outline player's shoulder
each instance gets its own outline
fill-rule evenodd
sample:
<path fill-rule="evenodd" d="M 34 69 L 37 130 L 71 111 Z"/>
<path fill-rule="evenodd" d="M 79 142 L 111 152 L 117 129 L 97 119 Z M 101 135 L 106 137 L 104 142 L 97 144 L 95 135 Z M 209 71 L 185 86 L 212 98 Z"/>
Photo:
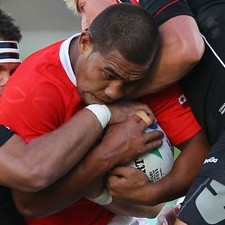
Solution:
<path fill-rule="evenodd" d="M 185 1 L 164 0 L 153 0 L 149 1 L 143 0 L 121 0 L 117 2 L 126 3 L 128 3 L 137 4 L 141 6 L 149 12 L 154 18 L 158 25 L 160 25 L 173 17 L 181 15 L 188 15 L 192 16 L 192 12 L 187 2 Z"/>

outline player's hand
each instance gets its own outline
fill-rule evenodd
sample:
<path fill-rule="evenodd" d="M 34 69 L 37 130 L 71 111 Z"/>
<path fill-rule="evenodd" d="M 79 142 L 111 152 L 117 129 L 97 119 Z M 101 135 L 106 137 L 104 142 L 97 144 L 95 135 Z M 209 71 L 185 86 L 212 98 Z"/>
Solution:
<path fill-rule="evenodd" d="M 175 205 L 175 206 L 164 208 L 163 208 L 158 217 L 156 225 L 174 225 L 175 221 L 177 218 L 178 213 L 180 209 L 180 205 Z"/>
<path fill-rule="evenodd" d="M 109 175 L 108 174 L 107 184 L 109 191 L 112 196 L 116 198 L 125 200 L 129 202 L 140 204 L 141 204 L 143 196 L 145 196 L 143 192 L 141 191 L 143 187 L 144 187 L 150 183 L 149 179 L 145 173 L 135 168 L 127 166 L 123 167 L 118 167 L 111 171 Z"/>
<path fill-rule="evenodd" d="M 149 118 L 151 122 L 151 124 L 157 121 L 155 116 L 151 110 L 146 104 L 138 102 L 132 101 L 129 101 L 125 102 L 107 105 L 111 113 L 111 118 L 109 123 L 112 124 L 114 124 L 123 121 L 129 117 L 130 116 L 134 114 L 138 111 L 140 111 L 140 110 L 145 112 Z"/>
<path fill-rule="evenodd" d="M 159 131 L 150 132 L 146 134 L 144 131 L 148 125 L 147 125 L 145 121 L 137 115 L 134 115 L 129 117 L 123 122 L 112 125 L 107 129 L 105 134 L 101 142 L 101 149 L 104 149 L 104 151 L 95 153 L 100 155 L 106 159 L 110 159 L 114 164 L 114 166 L 119 165 L 123 165 L 127 163 L 141 155 L 157 147 L 161 146 L 162 142 L 163 133 Z M 104 156 L 101 155 L 104 154 Z"/>

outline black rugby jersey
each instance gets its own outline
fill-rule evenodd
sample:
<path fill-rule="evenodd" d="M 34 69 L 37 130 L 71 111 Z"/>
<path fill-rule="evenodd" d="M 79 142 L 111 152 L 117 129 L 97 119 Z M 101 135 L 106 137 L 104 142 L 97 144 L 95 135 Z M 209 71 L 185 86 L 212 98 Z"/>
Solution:
<path fill-rule="evenodd" d="M 182 83 L 186 96 L 190 101 L 194 112 L 204 129 L 211 144 L 215 144 L 225 129 L 225 44 L 225 1 L 223 0 L 188 0 L 191 6 L 200 30 L 205 38 L 206 48 L 203 56 L 201 60 L 189 74 L 189 75 L 185 77 Z"/>
<path fill-rule="evenodd" d="M 12 198 L 10 189 L 6 187 L 2 186 L 0 186 L 0 225 L 22 225 L 23 223 L 22 217 L 18 212 L 15 206 Z M 4 144 L 7 140 L 13 136 L 14 132 L 13 132 L 4 126 L 2 125 L 0 125 L 0 146 Z M 1 148 L 0 150 L 1 152 Z"/>
<path fill-rule="evenodd" d="M 190 8 L 185 0 L 181 1 L 177 0 L 150 0 L 139 0 L 139 5 L 146 9 L 154 18 L 158 25 L 160 25 L 165 22 L 171 18 L 175 16 L 182 15 L 188 15 L 192 16 L 193 15 Z M 132 0 L 121 0 L 121 2 L 126 3 L 130 2 L 131 4 Z"/>

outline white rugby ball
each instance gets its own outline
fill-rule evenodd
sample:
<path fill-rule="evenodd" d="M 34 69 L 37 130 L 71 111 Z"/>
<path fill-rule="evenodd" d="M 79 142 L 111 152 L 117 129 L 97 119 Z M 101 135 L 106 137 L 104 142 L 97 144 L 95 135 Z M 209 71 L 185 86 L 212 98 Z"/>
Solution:
<path fill-rule="evenodd" d="M 157 181 L 170 172 L 173 166 L 174 162 L 174 149 L 171 145 L 166 135 L 162 129 L 157 123 L 151 125 L 143 132 L 147 133 L 150 132 L 154 130 L 159 130 L 163 132 L 164 134 L 163 140 L 163 144 L 158 148 L 151 151 L 139 157 L 135 160 L 131 161 L 128 165 L 138 169 L 145 173 L 147 175 L 151 182 L 155 182 Z"/>

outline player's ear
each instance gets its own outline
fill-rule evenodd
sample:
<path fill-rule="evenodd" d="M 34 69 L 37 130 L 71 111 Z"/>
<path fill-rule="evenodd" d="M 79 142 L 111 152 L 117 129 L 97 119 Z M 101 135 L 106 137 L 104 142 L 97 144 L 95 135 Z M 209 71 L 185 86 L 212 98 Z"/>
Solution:
<path fill-rule="evenodd" d="M 90 54 L 92 50 L 92 46 L 93 46 L 91 34 L 87 31 L 85 31 L 81 33 L 79 40 L 79 51 L 81 55 L 86 55 L 84 54 L 88 55 Z"/>

